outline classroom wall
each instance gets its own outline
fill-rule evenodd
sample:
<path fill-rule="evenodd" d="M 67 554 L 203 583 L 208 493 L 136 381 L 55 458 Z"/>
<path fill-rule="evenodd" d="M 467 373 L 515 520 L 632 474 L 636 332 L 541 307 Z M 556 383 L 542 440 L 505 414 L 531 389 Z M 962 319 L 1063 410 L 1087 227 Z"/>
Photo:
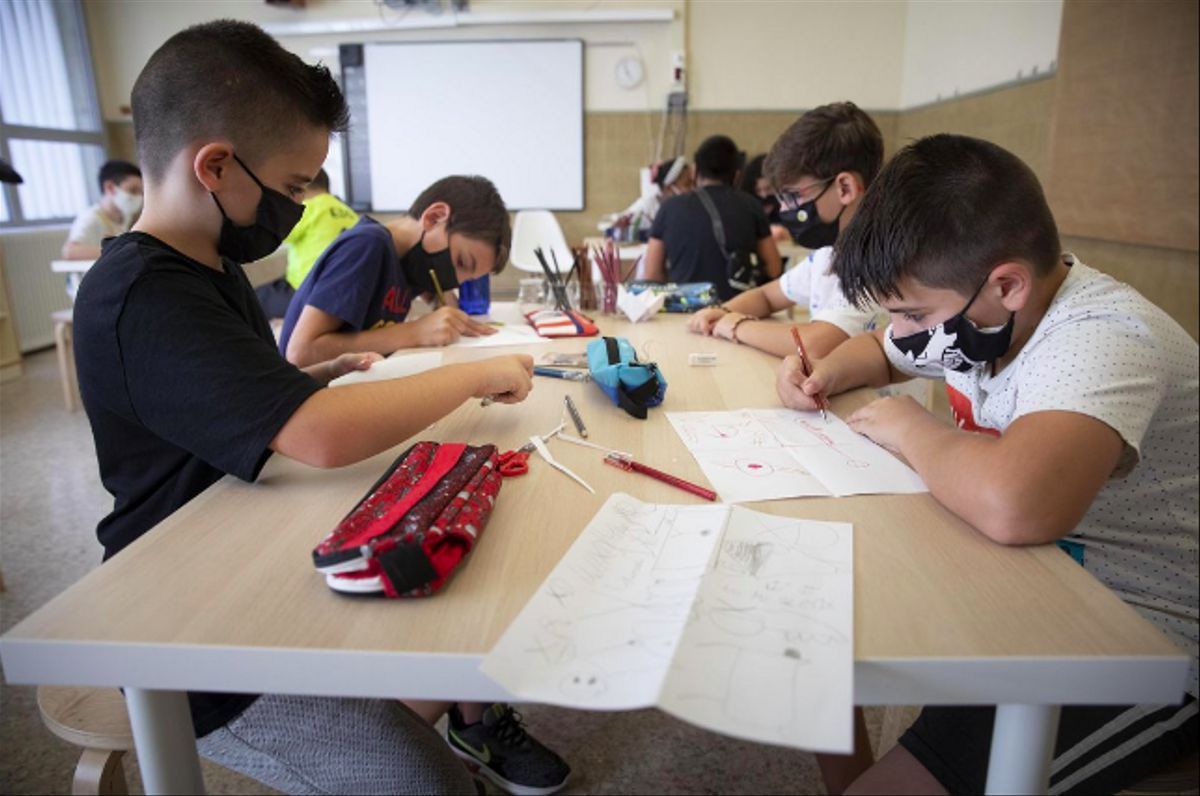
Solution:
<path fill-rule="evenodd" d="M 899 106 L 907 109 L 1054 72 L 1062 12 L 1062 0 L 978 0 L 955 3 L 942 0 L 909 0 L 904 31 L 904 54 Z"/>
<path fill-rule="evenodd" d="M 1135 4 L 1124 0 L 1069 0 L 1065 6 L 1056 101 L 1057 114 L 1050 141 L 1053 171 L 1049 191 L 1063 232 L 1084 237 L 1193 251 L 1200 249 L 1200 201 L 1197 194 L 1200 181 L 1200 90 L 1197 28 L 1200 18 L 1196 0 L 1160 0 Z"/>
<path fill-rule="evenodd" d="M 793 111 L 851 97 L 863 108 L 892 110 L 899 106 L 908 2 L 888 0 L 780 2 L 776 0 L 692 1 L 687 6 L 686 32 L 689 67 L 689 106 L 697 110 Z"/>
<path fill-rule="evenodd" d="M 851 98 L 871 113 L 883 132 L 887 156 L 914 138 L 937 132 L 963 133 L 992 140 L 1023 158 L 1044 182 L 1067 246 L 1089 263 L 1135 286 L 1179 321 L 1195 337 L 1200 335 L 1200 262 L 1196 256 L 1197 160 L 1196 3 L 1192 0 L 1065 0 L 1026 2 L 791 2 L 680 0 L 639 5 L 677 10 L 674 22 L 585 27 L 588 77 L 585 119 L 586 210 L 558 215 L 570 241 L 594 234 L 600 216 L 624 208 L 638 193 L 636 170 L 650 160 L 657 138 L 671 50 L 686 48 L 689 85 L 688 152 L 710 133 L 729 133 L 750 155 L 762 152 L 805 108 L 836 99 Z M 94 52 L 117 55 L 95 60 L 113 155 L 133 157 L 132 126 L 109 112 L 127 100 L 130 85 L 153 46 L 181 27 L 203 19 L 233 15 L 262 22 L 299 17 L 259 2 L 162 3 L 151 16 L 134 0 L 92 0 L 86 4 Z M 617 89 L 610 75 L 617 56 L 642 48 L 648 81 L 633 93 Z M 312 0 L 304 17 L 351 18 L 378 11 L 373 2 Z M 333 48 L 332 38 L 300 37 L 283 42 L 305 57 Z M 1047 62 L 1047 36 L 1057 21 L 1062 52 Z M 546 5 L 474 0 L 476 10 Z M 976 49 L 1004 68 L 993 73 L 970 59 Z M 563 2 L 573 8 L 614 8 L 624 3 Z M 555 25 L 512 31 L 546 37 Z M 498 287 L 515 290 L 516 274 L 504 274 Z M 429 31 L 397 34 L 393 37 L 430 37 Z M 1030 42 L 1014 42 L 1021 29 L 1030 32 Z"/>

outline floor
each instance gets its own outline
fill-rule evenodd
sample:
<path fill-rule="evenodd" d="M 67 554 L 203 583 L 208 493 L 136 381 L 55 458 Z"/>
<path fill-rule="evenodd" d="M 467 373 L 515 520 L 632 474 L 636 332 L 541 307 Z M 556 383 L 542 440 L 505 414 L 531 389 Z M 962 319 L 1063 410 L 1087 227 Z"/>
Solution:
<path fill-rule="evenodd" d="M 0 594 L 0 633 L 8 629 L 100 563 L 100 549 L 93 534 L 96 523 L 110 508 L 112 500 L 100 485 L 87 418 L 82 411 L 69 414 L 64 408 L 53 351 L 27 356 L 24 376 L 0 384 L 0 569 L 7 589 Z M 813 756 L 807 753 L 742 742 L 704 731 L 654 710 L 620 713 L 589 713 L 532 705 L 522 707 L 530 731 L 569 760 L 574 772 L 566 793 L 674 792 L 683 793 L 824 793 Z M 11 686 L 0 680 L 0 794 L 67 793 L 79 751 L 51 735 L 41 724 L 31 687 Z M 269 788 L 205 762 L 204 777 L 210 794 L 273 793 Z M 135 761 L 126 759 L 131 793 L 143 793 Z M 876 747 L 882 711 L 868 710 L 868 723 Z"/>

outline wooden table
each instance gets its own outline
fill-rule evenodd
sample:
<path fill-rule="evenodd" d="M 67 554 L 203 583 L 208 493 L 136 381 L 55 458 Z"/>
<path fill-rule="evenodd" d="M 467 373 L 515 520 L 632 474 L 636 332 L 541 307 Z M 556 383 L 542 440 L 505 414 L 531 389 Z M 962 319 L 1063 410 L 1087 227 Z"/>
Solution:
<path fill-rule="evenodd" d="M 476 670 L 479 662 L 610 493 L 619 489 L 647 502 L 694 503 L 699 499 L 664 484 L 602 464 L 599 452 L 551 442 L 557 457 L 599 489 L 594 497 L 535 458 L 528 475 L 506 482 L 490 524 L 473 556 L 444 592 L 429 600 L 395 601 L 350 599 L 333 594 L 312 567 L 310 552 L 402 448 L 336 471 L 321 471 L 275 456 L 254 485 L 227 477 L 11 630 L 0 642 L 0 654 L 9 683 L 124 686 L 148 792 L 193 791 L 202 787 L 183 689 L 375 697 L 504 700 L 510 695 Z M 1059 704 L 1171 703 L 1182 696 L 1188 658 L 1159 632 L 1055 547 L 1009 548 L 991 543 L 926 495 L 796 499 L 755 504 L 754 509 L 787 516 L 851 522 L 855 528 L 855 700 L 857 704 L 998 704 L 989 792 L 1044 792 Z M 644 357 L 659 361 L 670 383 L 665 404 L 641 422 L 624 415 L 592 384 L 539 379 L 529 400 L 518 406 L 466 404 L 418 436 L 514 447 L 559 423 L 564 392 L 573 395 L 595 441 L 629 451 L 642 461 L 700 483 L 708 482 L 665 418 L 665 411 L 774 406 L 774 358 L 751 349 L 688 334 L 679 316 L 661 316 L 638 326 L 601 318 L 604 331 L 629 336 Z M 718 353 L 717 367 L 689 368 L 686 355 L 697 350 Z M 842 415 L 871 397 L 864 391 L 832 400 Z M 586 341 L 573 340 L 532 347 L 532 352 L 583 350 Z M 506 350 L 448 350 L 446 361 L 471 360 Z"/>

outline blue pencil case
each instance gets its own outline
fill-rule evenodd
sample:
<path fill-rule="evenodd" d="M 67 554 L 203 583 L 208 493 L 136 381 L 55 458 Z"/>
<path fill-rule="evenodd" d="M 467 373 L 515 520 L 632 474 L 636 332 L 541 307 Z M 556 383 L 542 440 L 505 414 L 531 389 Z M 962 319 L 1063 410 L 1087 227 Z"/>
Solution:
<path fill-rule="evenodd" d="M 588 364 L 592 379 L 613 402 L 637 419 L 646 419 L 648 408 L 660 405 L 664 399 L 667 383 L 656 364 L 639 361 L 633 345 L 626 338 L 604 337 L 588 343 L 587 352 Z"/>

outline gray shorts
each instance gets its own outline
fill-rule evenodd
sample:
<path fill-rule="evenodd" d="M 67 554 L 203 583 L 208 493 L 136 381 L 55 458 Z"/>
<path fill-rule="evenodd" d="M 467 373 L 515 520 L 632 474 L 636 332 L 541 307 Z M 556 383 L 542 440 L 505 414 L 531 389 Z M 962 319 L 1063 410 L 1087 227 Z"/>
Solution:
<path fill-rule="evenodd" d="M 206 758 L 288 794 L 477 794 L 473 779 L 434 728 L 398 701 L 274 695 L 263 695 L 235 719 L 197 741 L 198 752 Z"/>

